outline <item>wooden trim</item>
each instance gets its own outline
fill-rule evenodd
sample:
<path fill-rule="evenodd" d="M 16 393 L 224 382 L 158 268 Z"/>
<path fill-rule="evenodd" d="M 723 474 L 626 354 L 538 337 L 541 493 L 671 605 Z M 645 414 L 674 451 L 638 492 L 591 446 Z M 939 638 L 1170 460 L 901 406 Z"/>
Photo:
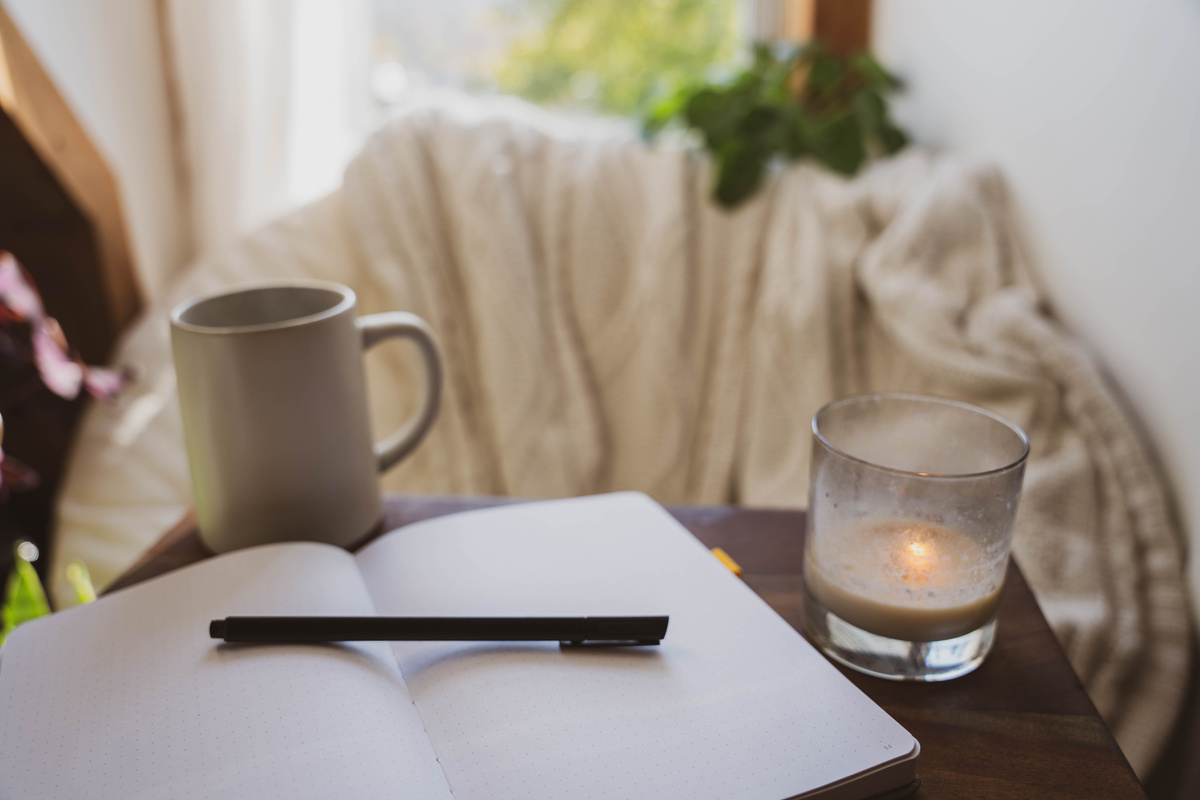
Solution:
<path fill-rule="evenodd" d="M 869 48 L 871 31 L 871 0 L 785 0 L 782 23 L 783 38 L 792 41 L 803 42 L 816 38 L 832 51 L 844 55 Z"/>
<path fill-rule="evenodd" d="M 859 51 L 869 49 L 871 32 L 871 0 L 815 0 L 816 12 L 814 26 L 815 35 L 823 44 L 835 53 L 846 55 Z"/>
<path fill-rule="evenodd" d="M 0 5 L 0 182 L 5 199 L 0 204 L 0 248 L 12 250 L 38 281 L 48 312 L 60 321 L 72 345 L 90 362 L 106 361 L 120 332 L 140 310 L 141 296 L 117 184 L 107 164 L 4 8 Z"/>
<path fill-rule="evenodd" d="M 789 41 L 798 42 L 807 42 L 814 37 L 817 12 L 817 0 L 786 0 L 783 11 L 783 38 Z"/>

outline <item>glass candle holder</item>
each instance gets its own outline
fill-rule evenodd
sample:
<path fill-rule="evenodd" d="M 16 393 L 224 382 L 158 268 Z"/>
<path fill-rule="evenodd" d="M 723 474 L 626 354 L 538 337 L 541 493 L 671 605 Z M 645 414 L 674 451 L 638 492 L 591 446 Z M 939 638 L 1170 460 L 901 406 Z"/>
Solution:
<path fill-rule="evenodd" d="M 812 418 L 813 441 L 804 572 L 806 596 L 805 623 L 811 638 L 830 658 L 865 673 L 896 680 L 938 681 L 956 677 L 974 670 L 986 658 L 994 636 L 996 610 L 1007 567 L 1013 527 L 1029 447 L 1027 435 L 1019 426 L 987 410 L 952 400 L 914 395 L 881 394 L 848 398 L 827 405 Z"/>

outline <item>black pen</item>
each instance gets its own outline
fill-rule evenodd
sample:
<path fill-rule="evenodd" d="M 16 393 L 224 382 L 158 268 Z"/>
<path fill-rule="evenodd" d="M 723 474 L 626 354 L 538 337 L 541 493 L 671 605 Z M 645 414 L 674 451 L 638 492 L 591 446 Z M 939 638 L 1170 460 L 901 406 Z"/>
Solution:
<path fill-rule="evenodd" d="M 210 622 L 209 636 L 229 642 L 283 643 L 312 643 L 350 641 L 559 641 L 562 645 L 615 646 L 657 645 L 665 635 L 669 618 L 664 616 L 618 617 L 539 617 L 517 618 L 487 617 L 353 617 L 232 616 Z"/>

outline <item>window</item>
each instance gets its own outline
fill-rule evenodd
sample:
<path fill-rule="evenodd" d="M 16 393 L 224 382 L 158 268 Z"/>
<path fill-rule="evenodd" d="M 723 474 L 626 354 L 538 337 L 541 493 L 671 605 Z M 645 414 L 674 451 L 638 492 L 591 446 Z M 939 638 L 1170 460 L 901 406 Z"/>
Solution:
<path fill-rule="evenodd" d="M 401 102 L 409 89 L 424 86 L 452 87 L 479 93 L 509 92 L 543 105 L 621 115 L 633 114 L 658 92 L 674 84 L 733 63 L 741 40 L 740 0 L 460 0 L 432 3 L 417 0 L 371 0 L 374 28 L 372 47 L 371 90 L 376 102 L 385 107 Z"/>

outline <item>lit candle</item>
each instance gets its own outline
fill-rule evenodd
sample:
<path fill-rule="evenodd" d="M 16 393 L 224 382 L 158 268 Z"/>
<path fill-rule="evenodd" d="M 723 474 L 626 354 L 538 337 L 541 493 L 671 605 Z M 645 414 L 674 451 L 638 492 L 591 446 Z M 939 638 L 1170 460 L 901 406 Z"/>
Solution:
<path fill-rule="evenodd" d="M 833 614 L 866 631 L 895 639 L 924 642 L 948 639 L 967 634 L 988 622 L 995 612 L 1007 562 L 1006 547 L 985 548 L 973 538 L 945 526 L 912 519 L 880 518 L 864 520 L 820 537 L 805 563 L 805 577 L 810 593 Z"/>

